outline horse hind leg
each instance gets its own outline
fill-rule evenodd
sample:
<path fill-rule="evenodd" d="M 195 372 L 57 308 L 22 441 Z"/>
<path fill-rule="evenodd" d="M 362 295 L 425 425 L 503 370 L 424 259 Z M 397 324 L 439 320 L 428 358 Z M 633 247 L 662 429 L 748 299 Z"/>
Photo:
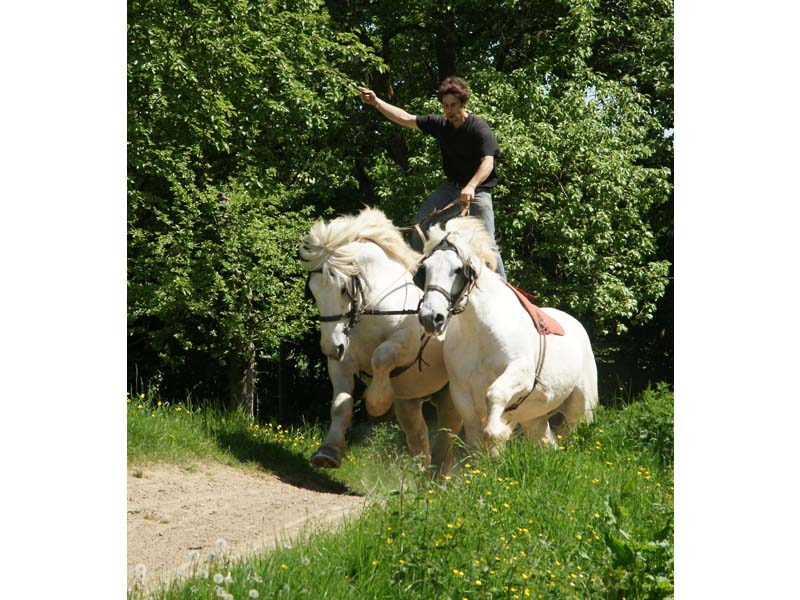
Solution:
<path fill-rule="evenodd" d="M 581 421 L 585 421 L 590 424 L 593 420 L 593 413 L 597 403 L 596 398 L 589 395 L 580 387 L 576 387 L 564 401 L 558 412 L 562 414 L 564 423 L 559 429 L 559 433 L 567 433 L 577 428 Z"/>

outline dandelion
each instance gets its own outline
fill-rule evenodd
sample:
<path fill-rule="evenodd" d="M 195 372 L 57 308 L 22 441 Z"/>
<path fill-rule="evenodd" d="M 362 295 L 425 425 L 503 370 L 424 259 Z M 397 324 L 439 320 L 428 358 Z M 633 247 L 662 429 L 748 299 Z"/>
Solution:
<path fill-rule="evenodd" d="M 220 538 L 215 541 L 215 545 L 220 552 L 224 552 L 227 547 L 228 543 L 227 542 L 224 538 Z"/>
<path fill-rule="evenodd" d="M 404 559 L 400 559 L 399 562 L 400 565 L 402 565 L 406 564 L 406 561 Z"/>
<path fill-rule="evenodd" d="M 143 409 L 143 405 L 142 404 L 138 404 L 137 407 L 139 409 Z"/>
<path fill-rule="evenodd" d="M 506 502 L 504 502 L 503 505 L 504 508 L 509 509 L 510 509 L 510 505 Z"/>
<path fill-rule="evenodd" d="M 378 561 L 376 560 L 372 560 L 371 564 L 373 565 L 371 566 L 376 566 L 378 565 Z"/>
<path fill-rule="evenodd" d="M 283 570 L 288 570 L 288 565 L 284 563 L 280 565 L 280 568 Z"/>
<path fill-rule="evenodd" d="M 386 540 L 387 544 L 391 544 L 393 543 L 393 539 L 391 538 L 387 538 Z"/>
<path fill-rule="evenodd" d="M 480 579 L 478 579 L 474 581 L 477 586 L 481 586 L 482 584 L 481 580 Z"/>
<path fill-rule="evenodd" d="M 486 496 L 491 496 L 492 494 L 492 492 L 487 490 L 485 493 Z"/>
<path fill-rule="evenodd" d="M 577 536 L 575 536 L 578 541 L 579 539 L 579 541 L 583 539 L 581 534 L 579 533 L 577 534 L 575 535 Z"/>
<path fill-rule="evenodd" d="M 217 584 L 222 584 L 224 581 L 225 577 L 220 573 L 215 573 L 213 577 L 213 582 Z"/>
<path fill-rule="evenodd" d="M 157 403 L 157 406 L 161 407 L 163 404 L 163 403 L 160 399 Z"/>
<path fill-rule="evenodd" d="M 259 594 L 259 592 L 255 589 L 251 589 L 248 593 L 249 598 L 258 598 Z"/>
<path fill-rule="evenodd" d="M 144 399 L 145 398 L 145 394 L 144 393 L 140 393 L 140 399 Z"/>
<path fill-rule="evenodd" d="M 598 484 L 600 481 L 600 479 L 595 479 L 597 478 L 591 480 L 592 485 L 593 484 Z"/>
<path fill-rule="evenodd" d="M 145 565 L 141 563 L 138 563 L 135 567 L 135 573 L 136 577 L 142 580 L 145 578 L 147 573 L 147 569 Z"/>

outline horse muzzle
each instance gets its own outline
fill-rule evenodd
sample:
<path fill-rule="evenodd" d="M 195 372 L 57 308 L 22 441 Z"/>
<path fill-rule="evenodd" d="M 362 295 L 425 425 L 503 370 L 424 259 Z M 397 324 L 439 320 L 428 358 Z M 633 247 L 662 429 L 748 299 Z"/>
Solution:
<path fill-rule="evenodd" d="M 424 330 L 427 335 L 437 336 L 443 333 L 447 324 L 447 313 L 433 308 L 424 303 L 420 306 L 419 313 L 419 321 Z"/>
<path fill-rule="evenodd" d="M 350 342 L 348 335 L 344 331 L 341 325 L 337 325 L 329 335 L 323 334 L 321 340 L 321 349 L 324 355 L 334 360 L 341 361 L 344 357 Z"/>

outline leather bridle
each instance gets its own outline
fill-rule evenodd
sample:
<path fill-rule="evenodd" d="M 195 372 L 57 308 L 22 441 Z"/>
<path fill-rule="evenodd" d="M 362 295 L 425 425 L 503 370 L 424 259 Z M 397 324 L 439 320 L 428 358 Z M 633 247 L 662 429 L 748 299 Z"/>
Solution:
<path fill-rule="evenodd" d="M 320 315 L 318 319 L 322 322 L 337 322 L 347 318 L 348 322 L 344 331 L 344 335 L 348 335 L 350 331 L 358 322 L 361 316 L 368 315 L 397 315 L 418 314 L 418 308 L 412 309 L 381 310 L 375 309 L 367 309 L 366 305 L 363 286 L 361 279 L 358 275 L 351 275 L 351 286 L 345 289 L 350 301 L 350 310 L 344 313 L 339 313 L 328 315 Z M 322 273 L 321 269 L 309 272 L 309 278 L 312 273 Z M 351 293 L 350 288 L 354 291 Z"/>
<path fill-rule="evenodd" d="M 429 256 L 435 252 L 441 250 L 454 251 L 462 263 L 463 269 L 463 275 L 467 281 L 458 293 L 453 294 L 451 290 L 447 290 L 435 284 L 431 284 L 426 287 L 421 285 L 427 295 L 427 291 L 434 291 L 443 295 L 448 303 L 448 315 L 457 315 L 464 311 L 469 301 L 469 296 L 476 284 L 477 278 L 477 274 L 472 264 L 463 257 L 456 246 L 447 240 L 449 233 L 434 247 Z M 423 259 L 422 267 L 425 261 Z"/>

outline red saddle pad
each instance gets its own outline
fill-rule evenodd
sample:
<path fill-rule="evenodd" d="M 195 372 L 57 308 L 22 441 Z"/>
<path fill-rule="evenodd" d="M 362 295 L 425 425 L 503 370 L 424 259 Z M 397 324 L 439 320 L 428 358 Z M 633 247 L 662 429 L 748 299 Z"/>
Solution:
<path fill-rule="evenodd" d="M 548 315 L 537 306 L 531 303 L 528 298 L 533 296 L 516 288 L 501 278 L 504 284 L 512 290 L 519 301 L 531 317 L 538 332 L 545 335 L 550 334 L 559 335 L 563 336 L 565 333 L 562 326 L 554 319 Z"/>

